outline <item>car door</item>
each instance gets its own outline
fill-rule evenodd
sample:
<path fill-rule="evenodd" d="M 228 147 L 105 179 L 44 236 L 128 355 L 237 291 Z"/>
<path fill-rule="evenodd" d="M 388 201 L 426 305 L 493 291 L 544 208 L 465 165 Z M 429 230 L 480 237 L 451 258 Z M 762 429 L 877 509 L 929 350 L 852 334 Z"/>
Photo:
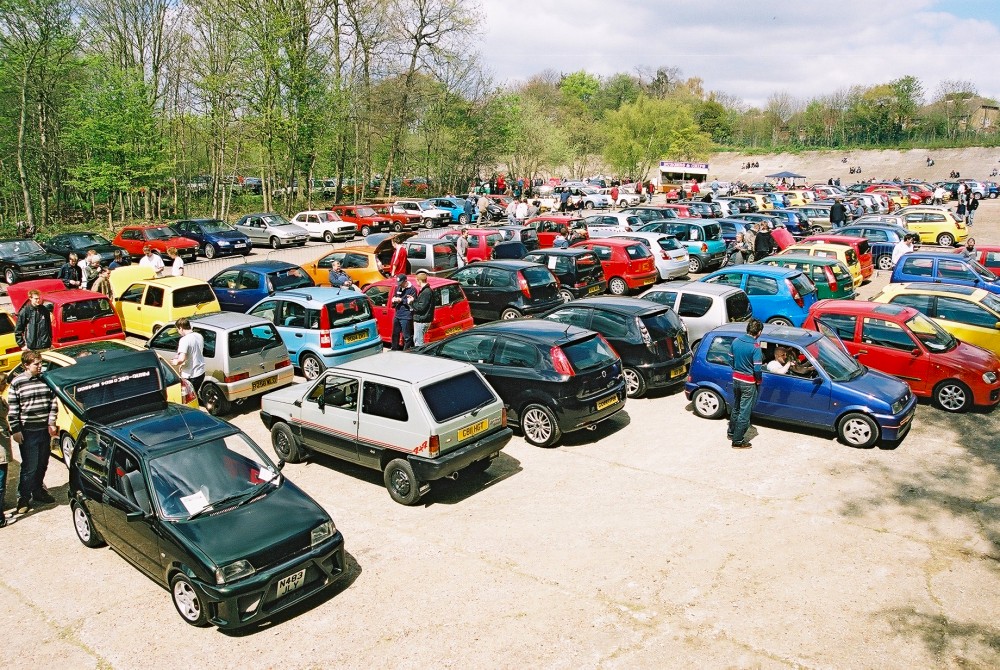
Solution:
<path fill-rule="evenodd" d="M 803 423 L 820 426 L 828 426 L 830 422 L 829 418 L 832 387 L 824 372 L 817 371 L 810 377 L 796 375 L 792 373 L 782 374 L 768 372 L 765 366 L 762 373 L 758 402 L 754 410 L 755 415 L 770 417 L 793 423 Z M 774 358 L 776 344 L 763 336 L 760 341 L 765 363 Z M 810 361 L 803 351 L 793 347 L 791 356 L 795 358 L 803 357 L 815 366 L 815 361 Z"/>
<path fill-rule="evenodd" d="M 913 233 L 918 233 L 921 237 L 921 242 L 933 242 L 930 228 L 923 213 L 910 213 L 905 215 L 904 220 L 904 226 Z"/>
<path fill-rule="evenodd" d="M 80 494 L 95 528 L 103 535 L 107 530 L 105 519 L 105 493 L 108 482 L 109 457 L 111 452 L 111 440 L 91 427 L 84 427 L 76 442 L 74 462 L 79 474 L 78 478 Z"/>
<path fill-rule="evenodd" d="M 385 445 L 391 445 L 405 452 L 420 455 L 427 449 L 430 431 L 425 418 L 412 395 L 411 388 L 398 386 L 391 383 L 363 379 L 358 435 L 359 447 L 359 462 L 368 467 L 379 468 L 381 454 Z"/>
<path fill-rule="evenodd" d="M 159 552 L 158 521 L 153 509 L 151 493 L 139 459 L 133 452 L 116 442 L 113 446 L 107 486 L 105 490 L 105 519 L 107 532 L 106 539 L 128 560 L 158 581 L 163 580 Z M 128 515 L 140 514 L 142 518 L 129 522 Z"/>
<path fill-rule="evenodd" d="M 997 327 L 1000 317 L 978 304 L 958 298 L 943 296 L 937 296 L 931 315 L 947 330 L 960 340 L 986 348 L 1000 355 L 1000 331 Z"/>
<path fill-rule="evenodd" d="M 358 394 L 360 379 L 356 376 L 337 371 L 329 370 L 318 378 L 306 394 L 300 408 L 300 437 L 307 448 L 353 462 L 358 462 Z"/>
<path fill-rule="evenodd" d="M 132 285 L 124 291 L 115 304 L 121 319 L 126 330 L 130 332 L 139 332 L 137 329 L 141 327 L 142 302 L 144 293 L 147 285 L 143 283 L 137 283 Z"/>
<path fill-rule="evenodd" d="M 488 310 L 488 303 L 484 297 L 481 282 L 483 271 L 482 266 L 468 266 L 457 271 L 450 277 L 460 283 L 466 295 L 473 317 L 477 319 L 488 319 L 492 318 Z"/>
<path fill-rule="evenodd" d="M 512 295 L 518 290 L 514 280 L 513 273 L 505 269 L 490 267 L 485 267 L 480 279 L 480 297 L 482 301 L 485 318 L 492 319 L 497 319 L 503 310 L 508 306 L 512 299 Z"/>
<path fill-rule="evenodd" d="M 378 284 L 370 286 L 365 290 L 365 294 L 371 303 L 373 316 L 374 316 L 381 339 L 387 343 L 391 340 L 392 325 L 395 310 L 390 305 L 390 298 L 392 290 L 389 286 Z"/>
<path fill-rule="evenodd" d="M 240 303 L 237 296 L 239 284 L 240 270 L 238 267 L 223 272 L 212 279 L 210 283 L 223 311 L 244 311 L 239 307 Z"/>
<path fill-rule="evenodd" d="M 165 307 L 165 289 L 161 286 L 147 285 L 145 293 L 143 297 L 142 309 L 139 313 L 139 328 L 138 332 L 149 335 L 151 334 L 154 323 L 161 323 L 167 320 L 167 315 Z"/>
<path fill-rule="evenodd" d="M 968 286 L 979 286 L 983 283 L 979 276 L 974 272 L 963 262 L 957 259 L 954 260 L 942 258 L 937 260 L 935 272 L 935 281 L 941 280 L 946 283 L 963 285 Z"/>
<path fill-rule="evenodd" d="M 916 341 L 912 334 L 901 325 L 891 321 L 873 317 L 866 317 L 862 319 L 859 345 L 855 351 L 849 349 L 859 362 L 872 368 L 895 376 L 907 382 L 915 393 L 928 393 L 934 381 L 928 379 L 929 367 L 928 355 Z"/>

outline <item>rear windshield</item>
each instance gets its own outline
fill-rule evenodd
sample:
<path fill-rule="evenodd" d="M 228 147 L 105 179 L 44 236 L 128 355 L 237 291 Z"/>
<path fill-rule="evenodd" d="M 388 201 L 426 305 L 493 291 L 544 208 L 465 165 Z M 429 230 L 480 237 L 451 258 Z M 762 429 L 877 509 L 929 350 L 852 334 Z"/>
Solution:
<path fill-rule="evenodd" d="M 433 417 L 439 424 L 473 411 L 496 400 L 495 396 L 488 385 L 472 370 L 423 387 L 420 391 Z"/>
<path fill-rule="evenodd" d="M 554 275 L 545 268 L 541 267 L 525 267 L 521 272 L 529 286 L 544 286 L 556 283 Z"/>
<path fill-rule="evenodd" d="M 267 275 L 268 288 L 273 291 L 315 286 L 313 280 L 306 274 L 302 271 L 296 268 L 289 269 L 272 272 Z"/>
<path fill-rule="evenodd" d="M 586 268 L 601 265 L 595 254 L 591 253 L 585 253 L 576 257 L 576 264 L 578 269 Z"/>
<path fill-rule="evenodd" d="M 13 333 L 15 329 L 15 325 L 12 321 L 10 317 L 3 318 L 5 317 L 0 316 L 0 335 L 4 335 L 8 334 Z"/>
<path fill-rule="evenodd" d="M 362 322 L 371 318 L 368 298 L 360 294 L 358 297 L 327 304 L 325 307 L 331 328 L 339 328 Z"/>
<path fill-rule="evenodd" d="M 664 237 L 657 240 L 658 244 L 661 249 L 669 251 L 674 250 L 681 249 L 682 247 L 679 242 L 675 238 L 671 237 Z"/>
<path fill-rule="evenodd" d="M 731 295 L 726 298 L 726 303 L 728 315 L 730 321 L 743 321 L 748 319 L 752 312 L 750 303 L 747 294 L 741 291 Z"/>
<path fill-rule="evenodd" d="M 858 248 L 861 255 L 871 254 L 870 244 L 867 240 L 863 240 L 858 243 Z"/>
<path fill-rule="evenodd" d="M 645 245 L 641 244 L 637 244 L 626 247 L 626 252 L 629 259 L 642 259 L 651 257 L 651 253 Z"/>
<path fill-rule="evenodd" d="M 847 249 L 846 252 L 846 258 L 849 263 L 853 265 L 858 263 L 857 255 L 853 249 Z"/>
<path fill-rule="evenodd" d="M 486 236 L 486 244 L 490 247 L 494 247 L 501 242 L 504 241 L 503 235 L 499 233 L 492 233 Z"/>
<path fill-rule="evenodd" d="M 245 327 L 229 332 L 228 337 L 229 355 L 234 358 L 250 354 L 260 355 L 266 350 L 277 347 L 283 343 L 275 327 L 270 322 L 258 325 Z"/>
<path fill-rule="evenodd" d="M 701 227 L 704 229 L 706 235 L 706 239 L 710 241 L 715 240 L 721 240 L 721 226 L 714 224 L 707 224 Z"/>
<path fill-rule="evenodd" d="M 521 240 L 524 241 L 537 240 L 537 233 L 534 229 L 526 228 L 520 231 Z"/>
<path fill-rule="evenodd" d="M 603 339 L 596 335 L 561 346 L 563 351 L 576 372 L 581 372 L 589 370 L 602 368 L 615 360 L 617 355 Z"/>
<path fill-rule="evenodd" d="M 674 337 L 682 328 L 680 320 L 676 314 L 672 309 L 665 309 L 656 313 L 639 317 L 654 341 Z"/>
<path fill-rule="evenodd" d="M 176 289 L 173 293 L 173 306 L 176 308 L 194 306 L 211 302 L 216 300 L 215 295 L 211 288 L 208 284 L 203 284 Z"/>
<path fill-rule="evenodd" d="M 71 322 L 91 320 L 102 317 L 111 316 L 115 313 L 108 298 L 101 298 L 86 300 L 65 304 L 62 313 L 63 322 Z"/>
<path fill-rule="evenodd" d="M 460 302 L 466 300 L 466 297 L 463 290 L 459 284 L 455 283 L 439 287 L 433 290 L 434 300 L 435 306 L 439 307 L 452 305 Z"/>
<path fill-rule="evenodd" d="M 851 282 L 852 278 L 847 267 L 838 262 L 832 268 L 835 279 L 839 282 L 844 281 Z"/>
<path fill-rule="evenodd" d="M 793 275 L 789 279 L 800 295 L 804 296 L 815 291 L 815 285 L 805 275 L 800 272 Z"/>

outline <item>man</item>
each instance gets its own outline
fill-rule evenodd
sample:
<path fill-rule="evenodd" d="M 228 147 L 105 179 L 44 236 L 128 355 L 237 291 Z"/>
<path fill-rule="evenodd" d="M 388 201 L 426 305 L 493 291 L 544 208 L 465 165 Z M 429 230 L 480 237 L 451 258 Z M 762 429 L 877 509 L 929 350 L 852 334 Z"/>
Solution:
<path fill-rule="evenodd" d="M 527 218 L 529 219 L 536 216 L 540 213 L 540 201 L 536 200 L 532 200 L 528 205 Z"/>
<path fill-rule="evenodd" d="M 52 344 L 52 332 L 51 313 L 42 303 L 41 291 L 33 289 L 28 292 L 28 300 L 21 308 L 18 313 L 15 328 L 15 341 L 22 351 L 39 351 L 50 348 Z"/>
<path fill-rule="evenodd" d="M 974 197 L 970 197 L 967 204 L 966 225 L 970 227 L 973 226 L 974 217 L 979 205 L 979 199 Z"/>
<path fill-rule="evenodd" d="M 485 194 L 479 196 L 477 203 L 477 207 L 479 212 L 479 217 L 481 222 L 485 221 L 487 217 L 490 200 Z"/>
<path fill-rule="evenodd" d="M 716 178 L 712 180 L 710 187 L 713 195 L 717 197 L 719 192 L 720 187 L 719 183 Z"/>
<path fill-rule="evenodd" d="M 110 267 L 102 266 L 99 271 L 98 277 L 91 286 L 91 290 L 98 293 L 102 293 L 110 299 L 113 299 L 113 292 L 110 280 Z"/>
<path fill-rule="evenodd" d="M 83 263 L 81 265 L 81 274 L 83 282 L 82 287 L 90 287 L 100 274 L 101 258 L 95 249 L 88 250 Z"/>
<path fill-rule="evenodd" d="M 329 280 L 331 287 L 338 288 L 345 288 L 350 289 L 354 288 L 353 281 L 349 275 L 343 271 L 341 262 L 337 260 L 333 260 L 329 274 Z"/>
<path fill-rule="evenodd" d="M 565 229 L 561 227 L 554 238 L 553 245 L 554 248 L 568 248 L 570 245 L 570 243 L 564 232 Z"/>
<path fill-rule="evenodd" d="M 610 192 L 610 196 L 612 201 L 612 206 L 617 207 L 620 192 L 618 186 L 613 186 Z"/>
<path fill-rule="evenodd" d="M 970 260 L 975 260 L 977 255 L 978 255 L 975 249 L 976 240 L 970 236 L 966 241 L 966 245 L 961 249 L 960 254 L 962 257 Z"/>
<path fill-rule="evenodd" d="M 460 269 L 468 264 L 468 253 L 469 245 L 467 228 L 461 228 L 460 235 L 456 241 L 457 265 Z"/>
<path fill-rule="evenodd" d="M 788 374 L 790 370 L 793 375 L 803 376 L 810 375 L 814 370 L 813 366 L 807 362 L 799 362 L 793 354 L 785 347 L 781 346 L 777 346 L 774 359 L 768 362 L 766 366 L 767 371 L 776 374 Z"/>
<path fill-rule="evenodd" d="M 570 194 L 568 189 L 565 189 L 559 193 L 559 212 L 565 213 L 567 210 Z"/>
<path fill-rule="evenodd" d="M 734 401 L 727 433 L 733 449 L 749 449 L 753 445 L 746 440 L 746 434 L 750 426 L 751 413 L 758 397 L 762 362 L 762 356 L 758 339 L 763 329 L 762 321 L 752 317 L 747 324 L 746 333 L 733 341 L 731 359 L 733 370 Z"/>
<path fill-rule="evenodd" d="M 893 267 L 895 267 L 903 255 L 912 251 L 913 251 L 914 242 L 912 234 L 906 234 L 903 239 L 894 246 L 891 259 Z"/>
<path fill-rule="evenodd" d="M 766 222 L 760 222 L 754 239 L 754 257 L 757 259 L 762 259 L 772 254 L 776 246 L 775 242 Z"/>
<path fill-rule="evenodd" d="M 507 220 L 510 225 L 517 225 L 516 217 L 516 213 L 518 202 L 516 199 L 512 199 L 505 209 L 505 213 Z"/>
<path fill-rule="evenodd" d="M 834 204 L 830 210 L 829 220 L 832 228 L 838 228 L 847 224 L 847 210 L 843 203 L 842 198 L 837 197 Z"/>
<path fill-rule="evenodd" d="M 859 218 L 864 215 L 864 208 L 860 200 L 855 201 L 853 209 L 851 213 L 854 219 Z"/>
<path fill-rule="evenodd" d="M 409 283 L 406 275 L 400 274 L 397 278 L 397 288 L 392 300 L 394 311 L 393 325 L 391 339 L 391 350 L 407 350 L 413 347 L 414 326 L 413 321 L 413 305 L 417 296 L 415 289 Z M 402 336 L 402 346 L 400 340 Z"/>
<path fill-rule="evenodd" d="M 11 382 L 8 394 L 8 421 L 12 440 L 20 445 L 22 463 L 18 488 L 17 513 L 25 514 L 32 504 L 48 504 L 56 502 L 44 488 L 43 483 L 49 459 L 50 438 L 57 435 L 56 420 L 58 408 L 54 393 L 40 377 L 42 370 L 42 361 L 40 352 L 28 350 L 21 356 L 25 371 Z"/>
<path fill-rule="evenodd" d="M 412 306 L 413 317 L 414 345 L 419 347 L 425 345 L 425 335 L 433 320 L 435 306 L 433 289 L 428 285 L 426 272 L 421 271 L 416 274 L 417 281 L 416 296 Z"/>
<path fill-rule="evenodd" d="M 407 251 L 400 238 L 397 236 L 392 239 L 393 255 L 390 264 L 389 272 L 390 276 L 395 276 L 405 274 L 407 270 L 408 260 Z"/>
<path fill-rule="evenodd" d="M 516 207 L 515 214 L 515 218 L 518 224 L 522 226 L 528 215 L 528 207 L 526 199 L 522 198 L 518 203 Z"/>
<path fill-rule="evenodd" d="M 78 264 L 78 256 L 75 252 L 71 252 L 66 263 L 62 265 L 57 276 L 63 282 L 67 289 L 81 288 L 83 284 L 83 276 L 82 271 Z"/>
<path fill-rule="evenodd" d="M 157 278 L 161 277 L 165 267 L 163 260 L 161 259 L 159 255 L 154 253 L 152 247 L 146 244 L 143 248 L 143 256 L 139 262 L 139 266 L 149 267 L 153 270 Z"/>
<path fill-rule="evenodd" d="M 934 190 L 933 195 L 933 205 L 942 205 L 944 198 L 945 194 L 945 190 L 942 186 L 938 185 Z"/>
<path fill-rule="evenodd" d="M 125 256 L 121 250 L 114 250 L 114 258 L 108 267 L 111 271 L 119 267 L 124 267 L 130 264 L 130 260 Z"/>
<path fill-rule="evenodd" d="M 187 317 L 181 317 L 176 322 L 177 329 L 181 337 L 178 343 L 177 353 L 171 362 L 179 367 L 182 377 L 188 380 L 192 385 L 197 394 L 205 377 L 204 340 L 201 334 L 194 332 Z"/>
<path fill-rule="evenodd" d="M 467 217 L 469 222 L 472 222 L 475 217 L 476 207 L 473 197 L 470 195 L 463 201 L 463 209 L 464 213 Z"/>

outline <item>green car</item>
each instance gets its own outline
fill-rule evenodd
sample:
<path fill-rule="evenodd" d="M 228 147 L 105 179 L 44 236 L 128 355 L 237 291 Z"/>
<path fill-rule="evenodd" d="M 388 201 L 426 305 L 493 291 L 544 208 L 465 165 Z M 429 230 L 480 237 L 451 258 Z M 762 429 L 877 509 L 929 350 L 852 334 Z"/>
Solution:
<path fill-rule="evenodd" d="M 841 262 L 836 259 L 795 254 L 770 255 L 756 263 L 784 267 L 800 270 L 813 281 L 817 289 L 817 299 L 835 298 L 840 299 L 855 299 L 856 295 L 852 277 L 848 268 Z"/>

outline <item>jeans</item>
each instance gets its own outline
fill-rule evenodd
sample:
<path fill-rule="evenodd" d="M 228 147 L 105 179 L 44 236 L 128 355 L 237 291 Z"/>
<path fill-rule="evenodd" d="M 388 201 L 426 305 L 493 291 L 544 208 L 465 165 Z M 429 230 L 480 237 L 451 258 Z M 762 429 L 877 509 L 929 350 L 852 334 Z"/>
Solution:
<path fill-rule="evenodd" d="M 413 344 L 418 347 L 425 345 L 425 334 L 431 324 L 428 322 L 413 322 Z"/>
<path fill-rule="evenodd" d="M 49 460 L 50 438 L 47 428 L 39 430 L 23 430 L 20 450 L 22 459 L 18 492 L 18 499 L 27 499 L 42 490 L 42 486 Z"/>
<path fill-rule="evenodd" d="M 746 434 L 750 426 L 751 413 L 758 397 L 759 389 L 757 385 L 735 380 L 733 384 L 734 392 L 734 403 L 730 415 L 729 428 L 727 432 L 732 444 L 739 444 L 745 442 Z"/>
<path fill-rule="evenodd" d="M 976 210 L 968 210 L 966 217 L 966 222 L 969 226 L 973 225 L 973 222 Z"/>
<path fill-rule="evenodd" d="M 414 344 L 414 323 L 412 318 L 400 318 L 397 316 L 393 321 L 393 326 L 391 340 L 391 350 L 407 350 L 412 348 Z M 403 338 L 403 344 L 401 347 L 399 342 L 401 334 Z"/>

